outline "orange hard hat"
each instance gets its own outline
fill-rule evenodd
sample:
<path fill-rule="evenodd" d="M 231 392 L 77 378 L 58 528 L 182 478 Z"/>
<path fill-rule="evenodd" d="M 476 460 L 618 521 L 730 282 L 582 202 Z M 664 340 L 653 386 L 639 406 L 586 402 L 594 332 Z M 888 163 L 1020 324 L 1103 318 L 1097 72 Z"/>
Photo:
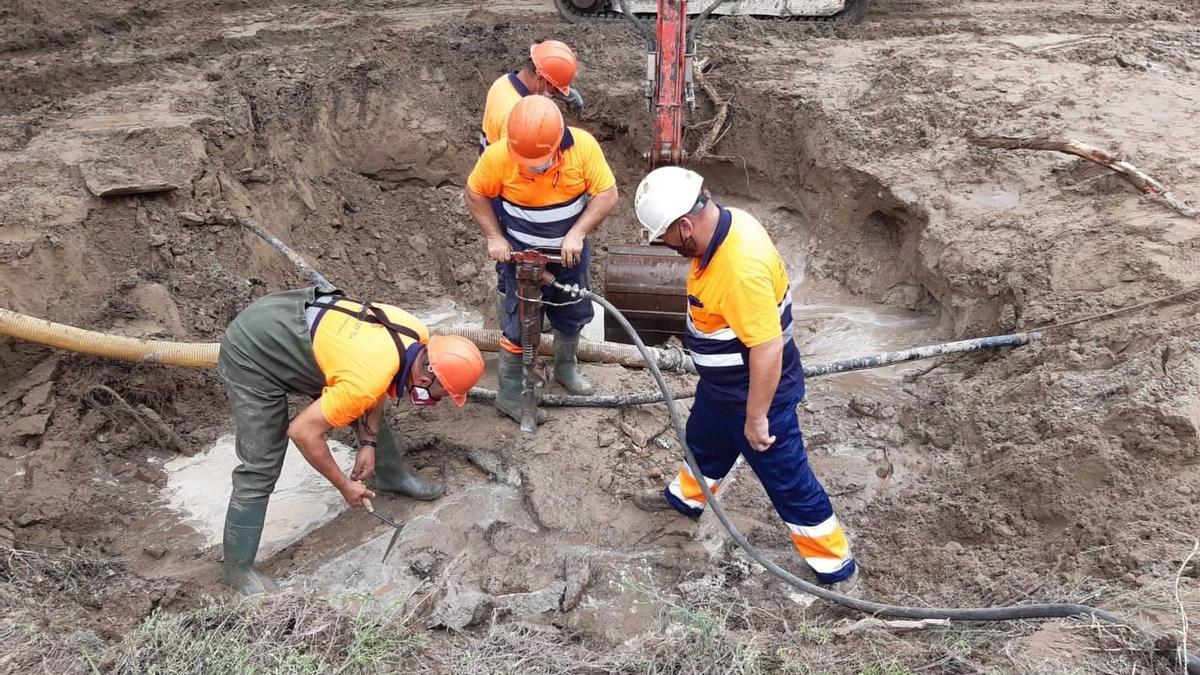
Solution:
<path fill-rule="evenodd" d="M 530 57 L 537 74 L 548 81 L 564 95 L 569 93 L 571 83 L 577 71 L 577 59 L 575 54 L 565 43 L 555 40 L 547 40 L 532 45 L 530 49 Z"/>
<path fill-rule="evenodd" d="M 465 404 L 468 391 L 479 381 L 484 371 L 484 362 L 480 350 L 467 338 L 460 336 L 432 336 L 426 346 L 428 366 L 439 382 L 459 407 Z"/>
<path fill-rule="evenodd" d="M 508 148 L 518 163 L 527 166 L 541 166 L 553 157 L 561 144 L 564 131 L 564 123 L 562 114 L 557 105 L 549 98 L 539 95 L 530 95 L 522 98 L 514 107 L 510 113 L 507 122 Z"/>

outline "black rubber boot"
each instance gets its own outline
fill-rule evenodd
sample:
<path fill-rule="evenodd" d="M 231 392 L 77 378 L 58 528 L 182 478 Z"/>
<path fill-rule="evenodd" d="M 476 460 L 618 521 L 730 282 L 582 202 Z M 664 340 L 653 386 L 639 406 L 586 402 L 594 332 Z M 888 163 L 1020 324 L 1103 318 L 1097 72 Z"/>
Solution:
<path fill-rule="evenodd" d="M 579 332 L 570 335 L 554 330 L 554 378 L 572 394 L 577 395 L 592 395 L 593 387 L 582 375 L 579 369 L 576 353 L 578 348 L 580 337 Z"/>
<path fill-rule="evenodd" d="M 380 431 L 380 436 L 376 454 L 375 485 L 378 489 L 397 493 L 419 500 L 427 501 L 437 499 L 445 494 L 445 485 L 425 479 L 410 469 L 404 461 L 404 452 L 400 447 L 393 432 L 387 425 L 383 425 Z"/>
<path fill-rule="evenodd" d="M 523 364 L 521 355 L 512 353 L 502 348 L 498 353 L 499 362 L 498 369 L 498 390 L 495 405 L 497 411 L 509 417 L 519 424 L 521 420 L 521 401 Z M 537 424 L 544 424 L 547 418 L 543 410 L 539 408 L 535 416 Z"/>
<path fill-rule="evenodd" d="M 256 571 L 253 565 L 259 546 L 269 497 L 253 499 L 230 499 L 225 522 L 223 547 L 224 557 L 221 581 L 244 595 L 275 592 L 278 587 L 271 578 Z"/>

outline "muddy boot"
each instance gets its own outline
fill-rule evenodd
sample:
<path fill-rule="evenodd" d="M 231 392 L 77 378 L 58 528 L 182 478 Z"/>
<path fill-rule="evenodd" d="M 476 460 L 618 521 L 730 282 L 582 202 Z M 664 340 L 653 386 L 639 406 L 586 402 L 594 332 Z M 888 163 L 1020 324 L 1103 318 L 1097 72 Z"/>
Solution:
<path fill-rule="evenodd" d="M 225 522 L 223 548 L 224 557 L 221 581 L 244 595 L 250 595 L 277 591 L 277 586 L 271 578 L 253 569 L 253 563 L 258 550 L 269 497 L 254 499 L 230 499 Z"/>
<path fill-rule="evenodd" d="M 832 591 L 848 595 L 855 595 L 858 589 L 860 580 L 860 573 L 856 570 L 854 574 L 850 577 L 841 581 L 830 584 L 823 584 L 824 587 Z"/>
<path fill-rule="evenodd" d="M 661 488 L 647 488 L 639 491 L 633 494 L 632 499 L 633 503 L 640 509 L 644 511 L 650 512 L 675 511 L 674 507 L 668 502 Z"/>
<path fill-rule="evenodd" d="M 521 420 L 521 402 L 523 365 L 521 355 L 502 349 L 498 352 L 499 356 L 498 376 L 499 381 L 498 390 L 495 406 L 497 411 L 511 418 L 519 424 Z M 538 408 L 536 415 L 536 421 L 539 425 L 546 422 L 546 415 L 542 409 Z"/>
<path fill-rule="evenodd" d="M 577 333 L 570 335 L 554 330 L 554 378 L 572 394 L 577 395 L 590 395 L 593 391 L 593 387 L 582 375 L 579 369 L 576 355 L 581 335 Z"/>
<path fill-rule="evenodd" d="M 428 480 L 411 470 L 404 461 L 404 451 L 400 449 L 394 435 L 386 425 L 380 432 L 379 444 L 376 453 L 375 485 L 377 489 L 398 493 L 419 500 L 427 501 L 439 498 L 445 493 L 445 485 Z"/>

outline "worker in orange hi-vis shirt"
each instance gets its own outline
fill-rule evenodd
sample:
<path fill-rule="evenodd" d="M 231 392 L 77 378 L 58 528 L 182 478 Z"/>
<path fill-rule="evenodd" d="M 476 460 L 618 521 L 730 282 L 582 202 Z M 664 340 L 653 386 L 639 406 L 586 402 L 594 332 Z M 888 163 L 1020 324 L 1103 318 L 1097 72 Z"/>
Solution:
<path fill-rule="evenodd" d="M 587 286 L 590 246 L 586 238 L 609 215 L 619 199 L 615 179 L 596 138 L 584 130 L 565 126 L 561 112 L 551 99 L 536 95 L 523 98 L 508 116 L 506 141 L 492 145 L 480 156 L 466 183 L 465 197 L 469 210 L 485 235 L 489 257 L 501 264 L 505 293 L 498 390 L 496 409 L 519 422 L 522 369 L 515 266 L 508 262 L 513 250 L 541 249 L 560 252 L 564 263 L 549 265 L 548 270 L 560 283 Z M 595 315 L 591 305 L 550 287 L 543 287 L 542 297 L 546 302 L 546 314 L 554 331 L 554 378 L 573 394 L 590 394 L 592 385 L 580 374 L 576 356 L 581 330 Z"/>
<path fill-rule="evenodd" d="M 522 67 L 498 77 L 488 90 L 479 136 L 479 153 L 483 153 L 487 146 L 500 140 L 507 132 L 507 121 L 512 110 L 521 99 L 530 95 L 561 96 L 572 110 L 578 111 L 583 109 L 583 99 L 577 88 L 571 86 L 578 68 L 577 57 L 568 45 L 556 40 L 544 40 L 530 46 L 529 57 Z M 499 325 L 503 329 L 504 317 L 504 294 L 502 263 L 497 263 L 497 299 L 496 308 Z M 493 200 L 493 206 L 499 218 L 500 200 Z"/>
<path fill-rule="evenodd" d="M 785 524 L 797 551 L 823 584 L 844 592 L 854 587 L 857 568 L 846 537 L 829 498 L 808 462 L 796 409 L 804 395 L 804 372 L 793 336 L 792 297 L 786 267 L 766 230 L 749 212 L 719 205 L 704 186 L 702 176 L 679 166 L 655 168 L 639 185 L 634 201 L 635 212 L 651 241 L 658 240 L 692 262 L 686 284 L 687 302 L 685 342 L 700 378 L 686 428 L 686 441 L 703 475 L 696 476 L 686 463 L 665 490 L 651 489 L 634 495 L 634 504 L 645 510 L 673 510 L 697 518 L 707 504 L 699 481 L 703 480 L 714 494 L 740 454 L 752 468 Z"/>
<path fill-rule="evenodd" d="M 426 501 L 440 497 L 445 489 L 408 469 L 396 437 L 382 417 L 385 400 L 407 395 L 415 405 L 433 405 L 446 396 L 462 407 L 468 392 L 481 377 L 485 366 L 478 348 L 463 336 L 430 336 L 424 324 L 397 306 L 349 300 L 338 290 L 310 288 L 270 294 L 254 302 L 235 317 L 222 338 L 217 366 L 227 392 L 235 428 L 235 448 L 240 463 L 234 470 L 224 533 L 222 582 L 247 595 L 274 589 L 273 581 L 253 569 L 268 503 L 281 471 L 290 438 L 308 463 L 333 484 L 351 507 L 363 506 L 363 499 L 375 496 L 363 483 L 374 475 L 376 487 Z M 350 477 L 344 475 L 329 450 L 325 437 L 331 429 L 348 426 L 354 429 L 359 450 Z M 303 395 L 316 398 L 289 422 L 288 395 Z"/>

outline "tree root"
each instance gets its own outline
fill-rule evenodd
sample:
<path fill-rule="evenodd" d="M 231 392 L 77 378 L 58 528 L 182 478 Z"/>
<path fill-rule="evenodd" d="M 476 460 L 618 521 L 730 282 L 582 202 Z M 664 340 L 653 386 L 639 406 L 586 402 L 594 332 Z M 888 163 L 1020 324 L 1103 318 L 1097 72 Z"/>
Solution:
<path fill-rule="evenodd" d="M 1177 197 L 1161 183 L 1135 166 L 1112 153 L 1101 148 L 1070 139 L 1046 137 L 972 136 L 968 139 L 976 145 L 996 149 L 1053 151 L 1078 156 L 1096 163 L 1119 174 L 1143 193 L 1153 195 L 1182 215 L 1189 218 L 1196 218 L 1198 211 Z"/>

